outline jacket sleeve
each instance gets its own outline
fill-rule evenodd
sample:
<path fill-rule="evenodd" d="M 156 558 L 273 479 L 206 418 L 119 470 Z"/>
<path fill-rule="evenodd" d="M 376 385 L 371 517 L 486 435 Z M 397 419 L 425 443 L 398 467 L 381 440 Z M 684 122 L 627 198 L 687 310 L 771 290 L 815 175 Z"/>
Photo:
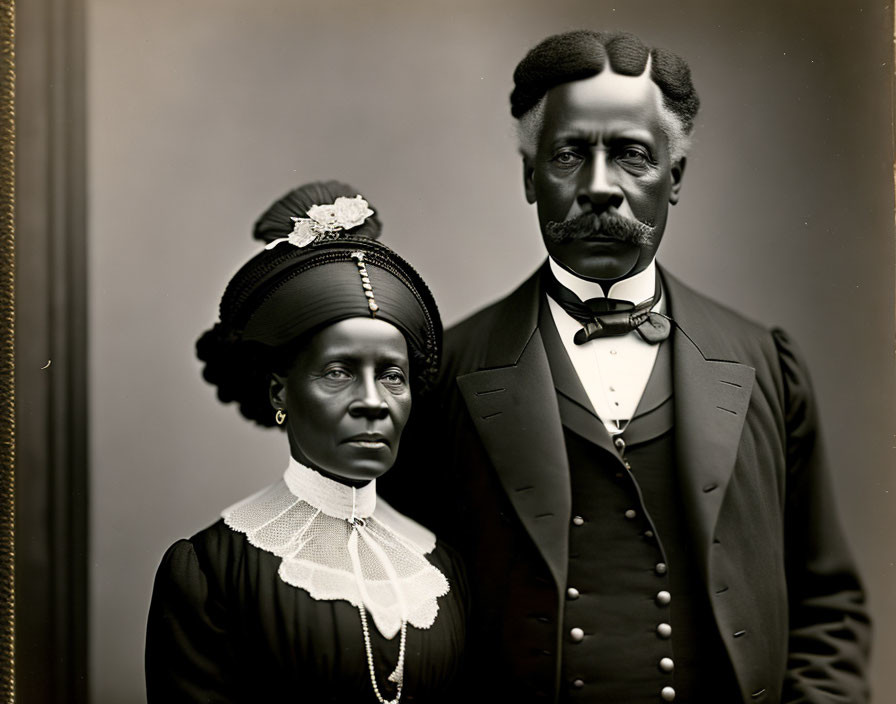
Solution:
<path fill-rule="evenodd" d="M 774 330 L 774 335 L 783 375 L 787 447 L 786 544 L 785 548 L 790 624 L 788 658 L 782 701 L 790 704 L 847 702 L 861 704 L 869 698 L 866 674 L 870 635 L 870 625 L 863 591 L 840 527 L 826 460 L 819 431 L 816 407 L 810 383 L 793 345 L 782 331 Z"/>
<path fill-rule="evenodd" d="M 156 575 L 149 614 L 145 655 L 147 698 L 149 704 L 157 702 L 225 703 L 239 700 L 232 681 L 237 666 L 226 625 L 225 610 L 210 589 L 208 576 L 201 566 L 193 545 L 190 541 L 180 540 L 167 551 Z"/>

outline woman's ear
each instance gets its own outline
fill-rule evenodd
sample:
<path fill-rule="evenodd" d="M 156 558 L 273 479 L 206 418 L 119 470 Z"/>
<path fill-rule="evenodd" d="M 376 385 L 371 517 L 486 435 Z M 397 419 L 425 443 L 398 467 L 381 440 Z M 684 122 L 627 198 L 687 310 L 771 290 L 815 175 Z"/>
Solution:
<path fill-rule="evenodd" d="M 287 377 L 281 375 L 276 373 L 271 373 L 269 388 L 269 397 L 272 408 L 281 410 L 286 408 L 286 387 Z"/>

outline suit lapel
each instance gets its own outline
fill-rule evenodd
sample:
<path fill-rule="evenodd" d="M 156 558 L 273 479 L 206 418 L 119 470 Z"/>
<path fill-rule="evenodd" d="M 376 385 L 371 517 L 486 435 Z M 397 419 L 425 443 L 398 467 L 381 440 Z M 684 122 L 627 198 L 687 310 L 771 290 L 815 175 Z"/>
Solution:
<path fill-rule="evenodd" d="M 670 311 L 677 324 L 673 334 L 673 371 L 676 447 L 683 499 L 697 539 L 704 577 L 708 576 L 708 555 L 717 519 L 734 466 L 755 377 L 755 370 L 751 367 L 731 360 L 725 345 L 695 294 L 663 271 L 663 282 L 669 295 Z"/>
<path fill-rule="evenodd" d="M 615 456 L 616 452 L 609 433 L 596 414 L 583 386 L 564 346 L 549 308 L 546 303 L 541 305 L 539 317 L 539 329 L 545 348 L 555 388 L 558 393 L 559 412 L 562 424 L 580 436 L 601 447 Z"/>
<path fill-rule="evenodd" d="M 496 318 L 499 322 L 490 337 L 485 369 L 458 377 L 457 382 L 474 424 L 509 499 L 522 523 L 547 563 L 559 587 L 565 586 L 568 558 L 568 532 L 571 504 L 568 462 L 556 394 L 546 353 L 537 325 L 540 295 L 537 273 L 505 300 L 504 310 Z"/>
<path fill-rule="evenodd" d="M 568 559 L 568 527 L 571 508 L 571 498 L 568 464 L 556 396 L 540 335 L 536 332 L 516 365 L 473 373 L 458 378 L 458 383 L 480 437 L 498 474 L 505 491 L 523 524 L 548 564 L 559 586 L 565 585 Z"/>

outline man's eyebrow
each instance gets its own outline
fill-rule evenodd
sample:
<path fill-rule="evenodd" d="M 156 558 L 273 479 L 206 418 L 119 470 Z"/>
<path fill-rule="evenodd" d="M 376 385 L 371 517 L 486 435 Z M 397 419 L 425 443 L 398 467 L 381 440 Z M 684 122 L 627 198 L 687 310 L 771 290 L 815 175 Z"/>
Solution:
<path fill-rule="evenodd" d="M 626 129 L 621 130 L 617 133 L 611 133 L 608 138 L 611 141 L 634 141 L 652 145 L 656 143 L 654 135 L 649 131 L 637 129 Z"/>
<path fill-rule="evenodd" d="M 569 129 L 561 132 L 554 138 L 554 143 L 560 143 L 568 141 L 594 141 L 599 133 L 593 130 L 579 129 Z"/>
<path fill-rule="evenodd" d="M 569 142 L 582 143 L 594 143 L 601 134 L 608 142 L 616 142 L 633 141 L 653 146 L 657 141 L 650 131 L 636 128 L 627 127 L 613 130 L 568 129 L 558 134 L 552 141 L 552 145 L 556 147 Z"/>

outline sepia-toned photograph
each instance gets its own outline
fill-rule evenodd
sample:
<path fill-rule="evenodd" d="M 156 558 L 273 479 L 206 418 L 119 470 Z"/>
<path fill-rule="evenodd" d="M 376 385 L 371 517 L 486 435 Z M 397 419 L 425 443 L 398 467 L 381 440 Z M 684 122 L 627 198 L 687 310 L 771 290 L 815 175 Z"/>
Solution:
<path fill-rule="evenodd" d="M 10 702 L 96 704 L 192 702 L 584 702 L 590 704 L 887 704 L 896 688 L 895 513 L 896 364 L 892 5 L 839 1 L 383 0 L 186 0 L 39 0 L 15 7 L 15 377 L 14 650 L 5 674 Z"/>

